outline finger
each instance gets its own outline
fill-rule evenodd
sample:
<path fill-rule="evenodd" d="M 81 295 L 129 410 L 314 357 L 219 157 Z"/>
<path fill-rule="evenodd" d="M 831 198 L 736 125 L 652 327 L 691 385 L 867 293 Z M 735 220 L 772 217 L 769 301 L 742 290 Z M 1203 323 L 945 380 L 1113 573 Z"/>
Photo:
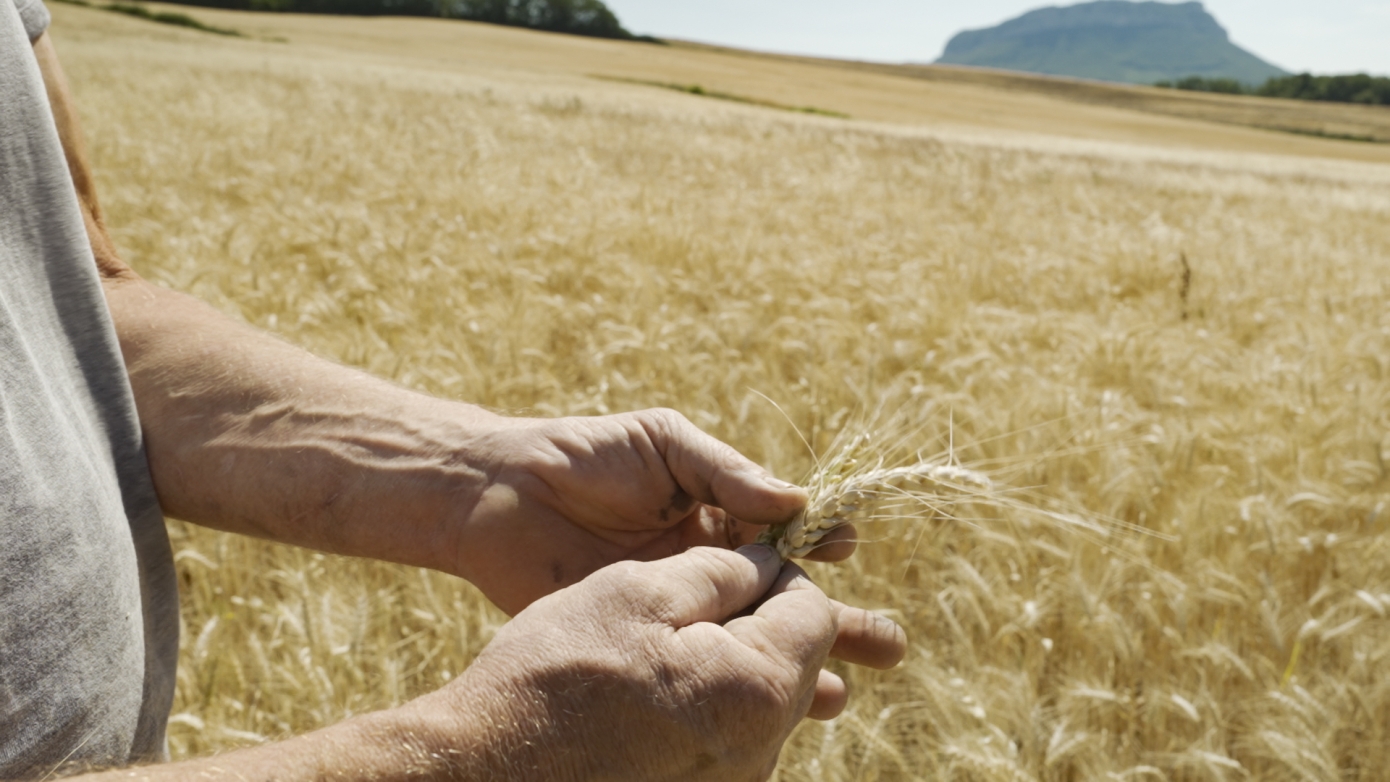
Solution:
<path fill-rule="evenodd" d="M 815 676 L 826 660 L 837 634 L 836 615 L 829 600 L 809 579 L 801 568 L 789 563 L 783 569 L 763 603 L 750 615 L 737 618 L 725 625 L 726 631 L 745 644 L 771 658 L 774 664 L 800 671 L 806 687 L 814 685 Z"/>
<path fill-rule="evenodd" d="M 765 525 L 787 522 L 806 506 L 807 495 L 804 489 L 774 478 L 761 467 L 744 457 L 730 446 L 706 434 L 675 411 L 658 410 L 639 413 L 640 419 L 682 490 L 701 502 L 721 508 L 733 516 L 746 522 Z"/>
<path fill-rule="evenodd" d="M 848 689 L 842 678 L 828 670 L 821 670 L 816 685 L 814 698 L 806 717 L 816 720 L 828 720 L 838 716 L 843 712 L 848 700 Z"/>
<path fill-rule="evenodd" d="M 832 531 L 819 541 L 809 554 L 805 555 L 806 560 L 824 562 L 838 562 L 848 559 L 854 552 L 857 546 L 857 532 L 853 525 L 847 525 Z"/>
<path fill-rule="evenodd" d="M 624 565 L 614 573 L 629 573 L 635 576 L 636 583 L 621 585 L 634 590 L 636 602 L 650 609 L 656 618 L 678 628 L 702 622 L 721 622 L 743 611 L 767 593 L 779 577 L 781 566 L 775 551 L 768 546 L 754 545 L 732 551 L 708 547 L 695 548 L 678 555 L 651 562 Z M 639 597 L 644 593 L 652 598 L 644 602 Z"/>
<path fill-rule="evenodd" d="M 907 640 L 904 630 L 887 617 L 831 600 L 831 608 L 837 615 L 838 634 L 830 653 L 832 657 L 853 664 L 884 670 L 895 667 L 905 657 Z"/>

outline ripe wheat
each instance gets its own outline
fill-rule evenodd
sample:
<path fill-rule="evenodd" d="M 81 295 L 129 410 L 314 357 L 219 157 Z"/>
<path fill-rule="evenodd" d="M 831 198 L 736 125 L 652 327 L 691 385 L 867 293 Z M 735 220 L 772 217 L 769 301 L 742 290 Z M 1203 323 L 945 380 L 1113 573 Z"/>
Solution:
<path fill-rule="evenodd" d="M 985 474 L 947 462 L 926 460 L 898 467 L 885 467 L 883 457 L 868 463 L 875 438 L 871 432 L 854 438 L 815 473 L 807 488 L 810 494 L 807 508 L 790 522 L 770 528 L 760 536 L 759 542 L 774 546 L 784 560 L 803 557 L 815 550 L 826 536 L 837 529 L 860 522 L 904 517 L 925 521 L 951 516 L 950 508 L 960 499 L 988 497 L 995 485 Z"/>

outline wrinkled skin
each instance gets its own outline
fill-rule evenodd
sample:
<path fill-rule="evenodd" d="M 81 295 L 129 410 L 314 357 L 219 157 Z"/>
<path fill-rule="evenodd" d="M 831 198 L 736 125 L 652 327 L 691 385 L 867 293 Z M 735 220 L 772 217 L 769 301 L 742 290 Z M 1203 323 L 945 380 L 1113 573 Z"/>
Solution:
<path fill-rule="evenodd" d="M 704 547 L 651 563 L 624 562 L 604 569 L 578 584 L 537 601 L 504 627 L 457 685 L 411 704 L 413 708 L 446 713 L 487 704 L 483 722 L 504 727 L 491 751 L 469 757 L 499 779 L 694 781 L 765 780 L 773 773 L 783 743 L 801 719 L 835 717 L 846 703 L 843 681 L 820 668 L 833 651 L 883 668 L 898 662 L 904 649 L 901 631 L 886 620 L 868 624 L 841 621 L 848 609 L 830 600 L 794 565 L 782 567 L 769 547 L 752 545 L 734 552 Z"/>

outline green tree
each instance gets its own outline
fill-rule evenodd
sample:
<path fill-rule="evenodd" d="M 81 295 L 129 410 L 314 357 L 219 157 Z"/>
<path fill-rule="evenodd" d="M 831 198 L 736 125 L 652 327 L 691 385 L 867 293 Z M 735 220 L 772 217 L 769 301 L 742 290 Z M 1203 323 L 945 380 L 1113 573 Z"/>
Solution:
<path fill-rule="evenodd" d="M 1252 95 L 1277 98 L 1390 106 L 1390 78 L 1359 74 L 1328 76 L 1314 76 L 1308 72 L 1289 76 L 1272 78 L 1257 87 L 1248 87 L 1235 80 L 1221 78 L 1209 79 L 1195 76 L 1173 81 L 1159 81 L 1154 86 L 1194 91 Z"/>
<path fill-rule="evenodd" d="M 656 41 L 650 38 L 634 36 L 623 27 L 614 13 L 600 0 L 173 0 L 190 5 L 246 10 L 374 16 L 378 15 L 429 16 L 461 19 L 587 36 L 620 39 Z"/>
<path fill-rule="evenodd" d="M 1160 82 L 1158 86 L 1172 87 L 1176 89 L 1227 94 L 1246 94 L 1250 91 L 1240 82 L 1234 79 L 1226 78 L 1205 78 L 1198 76 L 1191 76 L 1172 82 Z"/>
<path fill-rule="evenodd" d="M 1328 76 L 1314 76 L 1309 72 L 1281 78 L 1271 79 L 1255 91 L 1260 96 L 1373 105 L 1390 105 L 1390 78 L 1374 77 L 1364 73 L 1359 74 Z"/>
<path fill-rule="evenodd" d="M 620 23 L 615 15 L 599 0 L 439 0 L 447 4 L 444 16 L 550 31 L 609 38 L 629 38 L 633 37 Z"/>

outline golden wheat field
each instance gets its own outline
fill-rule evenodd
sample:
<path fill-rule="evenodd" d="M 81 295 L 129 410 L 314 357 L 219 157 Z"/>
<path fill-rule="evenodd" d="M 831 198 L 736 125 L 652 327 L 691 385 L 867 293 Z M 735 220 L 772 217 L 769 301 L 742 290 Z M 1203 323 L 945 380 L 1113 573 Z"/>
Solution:
<path fill-rule="evenodd" d="M 974 125 L 966 86 L 938 122 L 926 85 L 854 71 L 812 83 L 825 66 L 768 65 L 732 55 L 550 37 L 457 23 L 380 20 L 400 33 L 399 53 L 372 36 L 378 21 L 221 16 L 216 21 L 281 40 L 225 39 L 91 10 L 59 6 L 54 34 L 77 93 L 115 240 L 139 272 L 317 352 L 427 391 L 524 415 L 596 414 L 668 405 L 790 480 L 808 476 L 835 439 L 871 427 L 897 452 L 950 459 L 988 474 L 1018 501 L 1076 521 L 1059 525 L 964 504 L 953 519 L 867 523 L 854 561 L 812 572 L 834 597 L 890 612 L 913 642 L 904 664 L 886 673 L 844 669 L 854 697 L 840 719 L 803 725 L 784 752 L 779 780 L 1378 780 L 1390 769 L 1390 172 L 1388 149 L 1070 104 L 980 90 Z M 457 675 L 505 619 L 466 584 L 442 575 L 276 547 L 172 522 L 183 597 L 183 654 L 170 740 L 176 758 L 270 740 L 407 700 Z M 649 55 L 659 81 L 697 81 L 670 69 L 704 67 L 730 92 L 848 112 L 854 121 L 801 115 L 588 77 L 638 73 Z M 904 117 L 826 103 L 834 78 L 879 100 L 901 82 Z M 569 65 L 494 54 L 550 44 L 571 49 Z"/>

